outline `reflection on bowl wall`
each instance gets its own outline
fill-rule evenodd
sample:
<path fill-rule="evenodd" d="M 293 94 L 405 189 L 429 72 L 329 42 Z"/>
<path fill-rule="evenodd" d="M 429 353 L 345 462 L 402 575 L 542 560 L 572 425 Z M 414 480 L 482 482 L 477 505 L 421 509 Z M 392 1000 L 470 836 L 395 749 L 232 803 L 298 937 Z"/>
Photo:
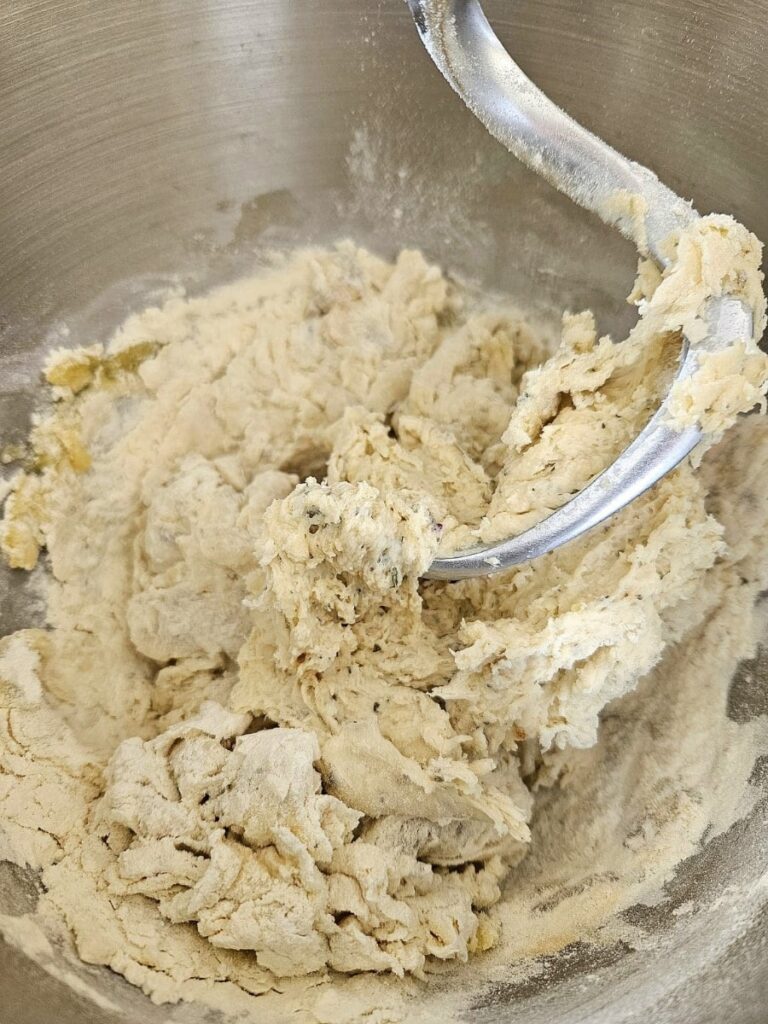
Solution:
<path fill-rule="evenodd" d="M 594 308 L 601 328 L 618 332 L 632 320 L 625 302 L 636 261 L 630 246 L 523 168 L 486 134 L 446 86 L 422 49 L 403 0 L 17 0 L 0 8 L 0 268 L 0 436 L 5 443 L 25 437 L 42 353 L 50 344 L 99 339 L 157 289 L 176 281 L 196 290 L 253 266 L 267 248 L 351 236 L 385 254 L 415 244 L 456 273 L 505 292 L 552 324 L 562 308 Z M 630 156 L 647 164 L 702 211 L 727 210 L 768 239 L 768 211 L 764 191 L 768 161 L 767 0 L 644 0 L 487 0 L 487 13 L 523 69 L 577 118 Z M 551 963 L 544 980 L 478 994 L 471 1019 L 489 1024 L 580 1021 L 764 1024 L 768 1010 L 768 964 L 762 951 L 768 917 L 763 911 L 745 933 L 735 930 L 716 959 L 701 955 L 701 934 L 687 922 L 659 918 L 658 926 L 679 935 L 662 956 L 652 949 L 588 963 L 577 955 Z M 191 1007 L 158 1008 L 109 972 L 82 968 L 88 983 L 107 994 L 112 1009 L 97 1006 L 4 945 L 0 949 L 1 1024 L 191 1021 L 199 1016 Z M 768 868 L 765 802 L 748 819 L 683 867 L 683 881 L 706 910 L 730 884 Z M 0 619 L 4 633 L 29 622 L 33 609 L 22 582 L 6 571 L 0 580 Z M 18 916 L 34 906 L 34 879 L 0 864 L 0 913 Z M 760 712 L 767 666 L 758 660 L 738 677 L 732 705 L 742 717 Z M 727 912 L 706 919 L 731 927 Z"/>

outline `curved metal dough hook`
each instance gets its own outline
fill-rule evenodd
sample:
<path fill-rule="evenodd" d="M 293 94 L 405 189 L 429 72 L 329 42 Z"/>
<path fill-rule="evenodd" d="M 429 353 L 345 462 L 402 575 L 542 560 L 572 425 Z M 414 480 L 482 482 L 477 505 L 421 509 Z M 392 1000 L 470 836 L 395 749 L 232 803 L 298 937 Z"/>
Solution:
<path fill-rule="evenodd" d="M 449 83 L 488 130 L 520 160 L 568 196 L 634 241 L 641 254 L 650 256 L 662 268 L 667 262 L 662 246 L 669 235 L 691 225 L 699 215 L 690 205 L 661 183 L 648 168 L 629 160 L 569 117 L 526 77 L 496 37 L 478 0 L 407 0 L 425 47 Z M 532 528 L 504 541 L 435 559 L 425 578 L 453 580 L 493 574 L 545 554 L 588 531 L 637 498 L 682 461 L 703 437 L 697 428 L 678 430 L 671 424 L 666 400 L 630 446 L 604 471 L 572 499 Z M 676 380 L 692 376 L 697 368 L 698 352 L 719 350 L 752 335 L 752 313 L 741 300 L 726 296 L 711 299 L 707 309 L 708 337 L 694 349 L 685 341 Z"/>

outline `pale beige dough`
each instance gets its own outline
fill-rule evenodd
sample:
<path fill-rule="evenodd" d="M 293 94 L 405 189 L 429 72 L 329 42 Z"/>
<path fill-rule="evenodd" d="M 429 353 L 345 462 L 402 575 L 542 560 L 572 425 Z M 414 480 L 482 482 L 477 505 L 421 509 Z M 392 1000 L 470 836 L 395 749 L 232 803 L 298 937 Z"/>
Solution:
<path fill-rule="evenodd" d="M 0 855 L 43 870 L 43 914 L 66 923 L 84 960 L 109 965 L 159 1000 L 200 997 L 207 984 L 258 995 L 319 971 L 427 974 L 438 961 L 461 961 L 502 941 L 501 888 L 528 849 L 535 791 L 558 781 L 573 750 L 596 744 L 600 712 L 652 670 L 668 646 L 694 635 L 752 555 L 740 549 L 739 506 L 707 497 L 721 464 L 715 447 L 701 472 L 686 463 L 605 526 L 545 558 L 491 579 L 452 584 L 418 582 L 436 554 L 524 530 L 583 486 L 636 434 L 661 400 L 679 349 L 679 330 L 700 341 L 702 306 L 709 294 L 737 293 L 753 306 L 758 334 L 764 314 L 757 241 L 729 218 L 707 218 L 678 241 L 664 278 L 643 263 L 633 295 L 644 315 L 625 342 L 598 337 L 590 313 L 566 316 L 560 345 L 548 359 L 546 339 L 504 304 L 474 304 L 418 253 L 404 252 L 392 265 L 352 246 L 298 253 L 273 270 L 197 299 L 177 298 L 128 320 L 108 347 L 53 353 L 46 371 L 58 404 L 33 432 L 37 466 L 15 478 L 0 537 L 9 564 L 30 569 L 44 547 L 50 560 L 47 630 L 26 630 L 2 641 L 0 665 Z M 675 417 L 702 423 L 711 444 L 765 393 L 767 360 L 749 337 L 704 364 L 700 383 L 675 392 Z M 739 428 L 735 451 L 768 451 L 762 424 Z M 765 582 L 765 566 L 752 559 L 751 599 Z"/>

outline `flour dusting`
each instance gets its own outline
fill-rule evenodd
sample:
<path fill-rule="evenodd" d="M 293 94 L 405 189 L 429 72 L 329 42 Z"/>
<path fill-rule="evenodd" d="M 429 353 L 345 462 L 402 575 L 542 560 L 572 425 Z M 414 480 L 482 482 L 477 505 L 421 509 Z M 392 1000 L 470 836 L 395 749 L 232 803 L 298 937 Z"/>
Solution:
<path fill-rule="evenodd" d="M 644 314 L 626 341 L 599 336 L 591 313 L 568 314 L 555 352 L 515 308 L 471 295 L 412 250 L 389 263 L 351 245 L 297 252 L 269 270 L 196 299 L 176 296 L 127 320 L 108 345 L 52 352 L 45 370 L 54 408 L 35 423 L 30 456 L 7 494 L 0 544 L 11 567 L 33 570 L 44 552 L 48 628 L 23 630 L 0 641 L 0 858 L 40 872 L 42 892 L 34 917 L 0 920 L 4 935 L 45 960 L 47 934 L 72 943 L 82 961 L 111 967 L 159 1003 L 184 1000 L 279 1021 L 445 1020 L 466 996 L 466 986 L 536 972 L 540 958 L 574 943 L 643 943 L 626 910 L 659 900 L 678 863 L 752 808 L 751 766 L 768 744 L 764 720 L 737 725 L 725 714 L 729 679 L 762 637 L 756 602 L 768 579 L 768 427 L 761 417 L 736 418 L 763 400 L 768 368 L 753 338 L 742 338 L 678 397 L 677 416 L 707 431 L 698 469 L 686 463 L 601 528 L 544 558 L 490 579 L 450 584 L 420 580 L 435 556 L 516 533 L 535 523 L 599 473 L 643 427 L 668 387 L 684 332 L 695 340 L 706 300 L 715 286 L 751 304 L 758 334 L 764 324 L 758 242 L 730 218 L 712 216 L 674 241 L 671 265 L 657 276 L 643 263 L 633 297 Z"/>

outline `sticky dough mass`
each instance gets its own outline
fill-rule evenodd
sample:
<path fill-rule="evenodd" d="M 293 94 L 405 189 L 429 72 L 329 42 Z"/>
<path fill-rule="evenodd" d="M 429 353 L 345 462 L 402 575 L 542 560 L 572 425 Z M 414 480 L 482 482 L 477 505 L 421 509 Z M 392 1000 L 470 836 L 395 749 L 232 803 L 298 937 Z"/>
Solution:
<path fill-rule="evenodd" d="M 232 981 L 250 993 L 266 992 L 278 979 L 322 970 L 421 972 L 434 960 L 461 960 L 496 943 L 500 887 L 527 850 L 535 788 L 557 782 L 561 751 L 596 743 L 600 710 L 636 685 L 669 645 L 692 631 L 702 614 L 693 597 L 731 558 L 721 523 L 709 512 L 705 474 L 686 463 L 605 526 L 543 559 L 490 579 L 451 584 L 418 582 L 436 554 L 518 533 L 563 503 L 620 452 L 653 413 L 670 382 L 683 330 L 700 341 L 706 296 L 735 292 L 753 307 L 758 335 L 764 322 L 757 241 L 731 219 L 713 216 L 679 238 L 664 276 L 642 262 L 633 297 L 643 315 L 627 341 L 598 337 L 591 313 L 565 316 L 561 342 L 552 355 L 540 334 L 506 304 L 474 301 L 417 252 L 403 252 L 393 265 L 351 245 L 295 254 L 278 268 L 197 299 L 178 297 L 129 319 L 108 346 L 53 353 L 46 370 L 57 404 L 33 431 L 35 465 L 14 480 L 0 535 L 10 565 L 30 569 L 48 549 L 48 630 L 25 630 L 3 641 L 0 665 L 0 853 L 42 869 L 48 907 L 70 927 L 84 960 L 108 964 L 159 998 L 176 998 L 184 980 Z M 749 337 L 722 354 L 703 357 L 699 383 L 676 387 L 673 410 L 680 422 L 702 422 L 710 445 L 763 395 L 767 362 Z"/>

